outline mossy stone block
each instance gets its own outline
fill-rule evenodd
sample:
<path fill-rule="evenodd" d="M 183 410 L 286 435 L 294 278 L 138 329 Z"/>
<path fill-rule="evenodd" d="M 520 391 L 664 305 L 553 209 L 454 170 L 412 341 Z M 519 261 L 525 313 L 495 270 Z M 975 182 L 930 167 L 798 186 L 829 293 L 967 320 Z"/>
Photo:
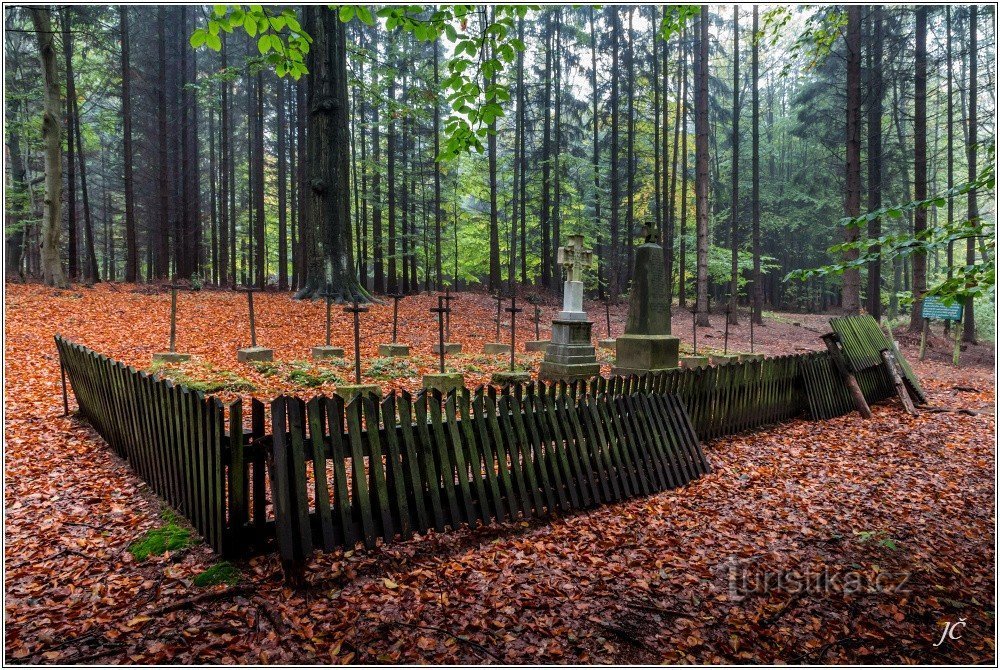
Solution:
<path fill-rule="evenodd" d="M 461 390 L 464 386 L 464 376 L 460 373 L 446 373 L 442 374 L 432 374 L 424 375 L 423 380 L 423 388 L 430 390 L 436 389 L 442 393 L 446 393 L 452 390 Z"/>
<path fill-rule="evenodd" d="M 550 342 L 549 340 L 540 340 L 536 341 L 525 341 L 525 352 L 545 352 L 547 347 Z"/>
<path fill-rule="evenodd" d="M 493 342 L 484 343 L 483 353 L 488 355 L 509 354 L 510 352 L 510 346 L 509 344 Z"/>
<path fill-rule="evenodd" d="M 152 362 L 179 363 L 185 362 L 191 359 L 191 354 L 172 352 L 159 352 L 152 355 Z"/>
<path fill-rule="evenodd" d="M 740 358 L 735 354 L 711 354 L 709 358 L 712 365 L 724 365 L 738 360 Z"/>
<path fill-rule="evenodd" d="M 239 362 L 248 362 L 273 361 L 273 349 L 262 347 L 250 347 L 237 350 L 237 357 Z"/>
<path fill-rule="evenodd" d="M 311 355 L 314 360 L 320 360 L 338 358 L 344 358 L 345 353 L 343 347 L 327 346 L 316 346 L 311 348 Z"/>
<path fill-rule="evenodd" d="M 754 361 L 763 361 L 765 357 L 765 354 L 753 353 L 742 353 L 738 354 L 739 362 Z"/>
<path fill-rule="evenodd" d="M 491 377 L 491 383 L 500 386 L 505 386 L 520 383 L 526 383 L 531 380 L 531 376 L 529 372 L 525 371 L 502 371 L 494 373 Z"/>
<path fill-rule="evenodd" d="M 392 344 L 380 344 L 378 348 L 379 357 L 404 357 L 409 356 L 409 344 L 390 343 Z"/>
<path fill-rule="evenodd" d="M 598 347 L 606 349 L 616 349 L 616 338 L 607 338 L 605 339 L 598 340 Z"/>
<path fill-rule="evenodd" d="M 693 355 L 689 356 L 683 356 L 679 358 L 681 367 L 691 369 L 705 367 L 709 366 L 709 360 L 707 356 Z"/>
<path fill-rule="evenodd" d="M 449 355 L 454 354 L 460 354 L 462 351 L 462 343 L 445 343 L 445 353 Z M 435 343 L 432 348 L 432 352 L 436 355 L 441 355 L 440 347 L 438 343 Z"/>

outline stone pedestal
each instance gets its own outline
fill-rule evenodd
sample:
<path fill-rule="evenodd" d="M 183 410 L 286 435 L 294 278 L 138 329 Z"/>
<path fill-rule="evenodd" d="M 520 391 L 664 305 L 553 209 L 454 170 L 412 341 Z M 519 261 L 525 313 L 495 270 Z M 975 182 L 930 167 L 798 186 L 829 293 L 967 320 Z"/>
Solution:
<path fill-rule="evenodd" d="M 549 344 L 551 340 L 540 340 L 536 341 L 525 341 L 525 352 L 544 352 Z"/>
<path fill-rule="evenodd" d="M 381 386 L 373 384 L 355 384 L 353 385 L 342 385 L 337 387 L 336 392 L 344 399 L 345 403 L 349 403 L 354 398 L 359 395 L 373 394 L 381 399 Z"/>
<path fill-rule="evenodd" d="M 483 353 L 489 355 L 510 354 L 510 344 L 490 342 L 484 344 Z"/>
<path fill-rule="evenodd" d="M 754 353 L 739 353 L 738 356 L 740 362 L 755 361 L 763 361 L 765 357 L 764 354 Z"/>
<path fill-rule="evenodd" d="M 320 360 L 336 358 L 343 358 L 345 354 L 343 348 L 331 346 L 316 346 L 311 348 L 311 355 L 314 360 Z"/>
<path fill-rule="evenodd" d="M 391 343 L 393 344 L 380 344 L 378 348 L 378 355 L 381 357 L 405 357 L 409 355 L 409 345 L 407 344 Z"/>
<path fill-rule="evenodd" d="M 655 236 L 649 235 L 645 243 L 635 249 L 635 263 L 629 299 L 629 312 L 625 332 L 615 340 L 616 363 L 612 374 L 642 374 L 672 369 L 678 367 L 679 338 L 670 335 L 670 304 L 667 299 L 663 262 L 663 248 L 651 241 Z"/>
<path fill-rule="evenodd" d="M 273 360 L 273 350 L 265 347 L 249 347 L 247 348 L 239 349 L 237 353 L 237 358 L 239 362 L 264 362 Z"/>
<path fill-rule="evenodd" d="M 647 372 L 655 372 L 672 369 L 678 367 L 679 338 L 669 335 L 641 335 L 623 334 L 616 339 L 616 364 L 612 370 L 612 374 L 621 375 L 636 374 L 641 375 Z"/>
<path fill-rule="evenodd" d="M 539 369 L 539 378 L 545 380 L 570 380 L 590 378 L 600 373 L 600 365 L 596 360 L 596 352 L 591 343 L 591 334 L 592 322 L 584 320 L 557 320 L 552 323 L 552 338 L 546 350 L 544 359 Z"/>
<path fill-rule="evenodd" d="M 452 390 L 461 390 L 464 386 L 464 376 L 460 373 L 432 374 L 424 375 L 423 380 L 423 388 L 431 390 L 437 390 L 444 394 Z"/>
<path fill-rule="evenodd" d="M 738 355 L 734 354 L 710 354 L 709 359 L 712 365 L 722 365 L 739 360 L 738 359 Z"/>
<path fill-rule="evenodd" d="M 705 367 L 709 366 L 709 360 L 707 356 L 693 355 L 687 356 L 680 357 L 680 363 L 682 368 L 691 369 Z"/>
<path fill-rule="evenodd" d="M 152 362 L 177 363 L 181 363 L 190 360 L 191 356 L 190 354 L 174 352 L 159 352 L 152 355 Z"/>
<path fill-rule="evenodd" d="M 518 383 L 526 383 L 531 380 L 531 376 L 529 372 L 525 371 L 504 371 L 494 373 L 491 377 L 491 383 L 500 386 L 505 386 Z"/>
<path fill-rule="evenodd" d="M 598 341 L 598 347 L 606 349 L 616 349 L 616 339 L 612 338 L 607 339 L 602 339 Z"/>
<path fill-rule="evenodd" d="M 460 354 L 462 351 L 462 343 L 445 343 L 445 354 Z M 440 355 L 440 345 L 436 342 L 432 348 L 432 352 L 436 355 Z"/>

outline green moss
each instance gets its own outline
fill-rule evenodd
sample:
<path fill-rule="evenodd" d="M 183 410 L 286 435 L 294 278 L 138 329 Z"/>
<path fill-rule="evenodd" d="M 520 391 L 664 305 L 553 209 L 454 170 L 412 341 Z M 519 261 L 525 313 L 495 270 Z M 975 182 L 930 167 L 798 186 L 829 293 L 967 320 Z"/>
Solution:
<path fill-rule="evenodd" d="M 230 371 L 217 369 L 203 361 L 191 361 L 174 367 L 157 360 L 150 367 L 151 372 L 193 390 L 209 394 L 223 391 L 236 392 L 253 392 L 257 387 L 250 381 Z"/>
<path fill-rule="evenodd" d="M 222 584 L 233 585 L 237 583 L 240 577 L 240 573 L 237 568 L 227 561 L 223 561 L 212 566 L 195 576 L 193 582 L 195 586 L 202 587 L 207 587 Z"/>
<path fill-rule="evenodd" d="M 343 383 L 342 378 L 332 369 L 315 366 L 309 363 L 302 361 L 293 361 L 288 364 L 288 371 L 285 376 L 286 380 L 296 385 L 308 387 L 315 387 L 327 384 L 331 384 L 338 385 Z"/>
<path fill-rule="evenodd" d="M 372 359 L 367 371 L 368 376 L 380 379 L 387 379 L 399 377 L 411 377 L 416 376 L 417 372 L 410 361 L 406 358 L 386 357 Z"/>
<path fill-rule="evenodd" d="M 175 523 L 176 518 L 171 512 L 165 525 L 148 531 L 141 537 L 129 546 L 129 551 L 136 561 L 142 562 L 152 555 L 161 555 L 169 551 L 175 551 L 193 546 L 195 542 L 191 531 Z"/>
<path fill-rule="evenodd" d="M 251 362 L 251 365 L 261 374 L 265 376 L 273 376 L 280 371 L 280 364 L 270 361 L 260 361 L 258 362 Z"/>

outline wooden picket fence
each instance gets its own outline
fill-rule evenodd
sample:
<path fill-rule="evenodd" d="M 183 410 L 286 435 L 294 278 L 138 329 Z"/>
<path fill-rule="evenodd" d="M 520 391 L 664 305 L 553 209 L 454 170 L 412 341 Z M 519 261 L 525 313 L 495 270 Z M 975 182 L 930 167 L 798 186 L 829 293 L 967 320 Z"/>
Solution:
<path fill-rule="evenodd" d="M 854 409 L 827 351 L 626 377 L 599 378 L 573 383 L 534 382 L 498 390 L 489 386 L 442 395 L 436 392 L 359 397 L 274 398 L 268 406 L 256 399 L 228 404 L 126 365 L 56 336 L 61 363 L 84 417 L 161 497 L 183 514 L 217 551 L 234 556 L 277 549 L 286 564 L 299 564 L 312 550 L 389 542 L 427 531 L 550 516 L 682 486 L 710 470 L 699 442 L 753 429 L 808 413 L 815 418 L 830 418 Z M 878 367 L 867 367 L 856 373 L 869 403 L 894 395 Z"/>
<path fill-rule="evenodd" d="M 903 378 L 910 391 L 919 402 L 926 403 L 927 398 L 918 380 L 911 367 L 872 316 L 867 315 L 836 317 L 830 319 L 831 328 L 837 335 L 841 343 L 846 359 L 854 372 L 867 399 L 883 397 L 894 394 L 893 383 L 883 366 L 882 350 L 892 351 L 903 373 Z"/>

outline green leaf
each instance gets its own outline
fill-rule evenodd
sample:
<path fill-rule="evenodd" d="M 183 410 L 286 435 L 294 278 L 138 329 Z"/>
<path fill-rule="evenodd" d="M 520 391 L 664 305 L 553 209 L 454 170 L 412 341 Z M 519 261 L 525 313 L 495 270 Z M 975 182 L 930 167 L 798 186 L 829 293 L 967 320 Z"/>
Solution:
<path fill-rule="evenodd" d="M 200 28 L 195 30 L 192 34 L 190 38 L 190 43 L 192 47 L 196 49 L 202 46 L 206 43 L 207 35 L 208 35 L 205 30 Z"/>
<path fill-rule="evenodd" d="M 354 17 L 356 12 L 354 6 L 350 5 L 341 5 L 339 12 L 339 17 L 342 23 L 346 23 L 351 21 Z"/>
<path fill-rule="evenodd" d="M 209 35 L 206 40 L 206 45 L 214 51 L 219 52 L 221 49 L 222 45 L 220 37 L 217 35 Z"/>
<path fill-rule="evenodd" d="M 213 9 L 216 17 L 222 17 L 226 14 L 228 9 L 226 5 L 214 5 Z"/>
<path fill-rule="evenodd" d="M 267 54 L 271 49 L 271 43 L 269 35 L 264 35 L 259 38 L 257 42 L 258 49 L 261 54 Z"/>
<path fill-rule="evenodd" d="M 370 26 L 375 24 L 374 18 L 368 8 L 364 6 L 358 6 L 356 11 L 359 19 L 365 24 Z"/>
<path fill-rule="evenodd" d="M 247 33 L 251 37 L 255 37 L 257 33 L 257 22 L 248 17 L 244 22 L 244 27 Z"/>

